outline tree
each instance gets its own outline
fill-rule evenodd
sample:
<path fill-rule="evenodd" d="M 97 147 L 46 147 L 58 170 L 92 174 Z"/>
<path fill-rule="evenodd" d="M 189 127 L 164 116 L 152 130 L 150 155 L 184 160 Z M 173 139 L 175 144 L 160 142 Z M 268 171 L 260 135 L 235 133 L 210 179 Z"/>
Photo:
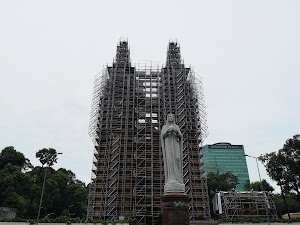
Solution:
<path fill-rule="evenodd" d="M 293 138 L 288 139 L 281 150 L 280 148 L 277 153 L 275 152 L 268 153 L 263 155 L 259 158 L 263 163 L 266 167 L 267 172 L 272 179 L 277 182 L 277 184 L 282 186 L 284 193 L 291 193 L 289 192 L 296 193 L 299 202 L 300 200 L 300 135 L 293 135 Z"/>
<path fill-rule="evenodd" d="M 238 183 L 238 177 L 234 175 L 230 172 L 225 172 L 227 173 L 222 174 L 211 172 L 210 171 L 207 175 L 207 182 L 208 188 L 209 200 L 210 204 L 211 212 L 213 212 L 212 204 L 212 200 L 215 194 L 220 191 L 229 191 L 236 188 L 236 186 Z M 216 215 L 212 215 L 213 217 Z"/>
<path fill-rule="evenodd" d="M 42 168 L 46 163 L 49 167 L 55 165 L 53 164 L 57 162 L 57 155 L 58 155 L 55 149 L 51 148 L 47 149 L 48 148 L 44 148 L 40 150 L 36 153 L 36 158 L 38 158 L 42 165 Z"/>
<path fill-rule="evenodd" d="M 31 166 L 31 165 L 29 161 L 23 154 L 23 153 L 16 151 L 14 147 L 12 146 L 11 146 L 4 148 L 0 153 L 0 169 L 3 169 L 6 164 L 10 163 L 22 169 L 26 169 Z"/>
<path fill-rule="evenodd" d="M 7 207 L 17 208 L 19 213 L 24 209 L 28 201 L 28 197 L 30 194 L 31 183 L 30 182 L 30 176 L 23 172 L 31 165 L 29 161 L 22 153 L 17 151 L 12 145 L 3 149 L 0 153 L 0 206 Z"/>
<path fill-rule="evenodd" d="M 61 168 L 56 171 L 51 167 L 57 160 L 57 154 L 55 149 L 42 149 L 37 152 L 36 156 L 40 159 L 42 166 L 37 166 L 28 171 L 23 169 L 31 165 L 29 161 L 22 153 L 15 150 L 14 147 L 7 147 L 0 152 L 0 207 L 9 207 L 17 209 L 17 216 L 20 217 L 30 219 L 36 219 L 38 210 L 40 209 L 40 218 L 49 218 L 50 214 L 52 219 L 58 217 L 65 215 L 67 219 L 70 217 L 85 218 L 87 195 L 87 189 L 84 183 L 77 179 L 75 174 L 70 170 L 63 168 Z M 40 207 L 43 184 L 44 184 L 43 203 L 44 201 L 43 207 Z"/>
<path fill-rule="evenodd" d="M 294 194 L 290 194 L 285 196 L 288 204 L 289 212 L 291 213 L 295 213 L 300 211 L 300 205 L 298 201 L 297 202 L 297 198 Z M 278 216 L 280 217 L 288 212 L 287 209 L 287 208 L 281 195 L 279 194 L 275 194 L 274 197 L 274 199 L 277 211 Z"/>
<path fill-rule="evenodd" d="M 251 183 L 249 182 L 245 184 L 245 190 L 250 191 L 250 190 L 257 191 L 262 191 L 261 186 L 263 186 L 264 191 L 271 192 L 275 191 L 274 190 L 274 188 L 264 179 L 263 178 L 262 182 L 258 181 L 252 182 Z"/>
<path fill-rule="evenodd" d="M 10 163 L 7 163 L 4 168 L 0 170 L 0 206 L 5 207 L 18 208 L 18 214 L 23 211 L 24 211 L 29 199 L 31 186 L 30 177 L 28 174 L 22 172 L 21 168 L 17 166 Z"/>
<path fill-rule="evenodd" d="M 57 153 L 55 149 L 51 148 L 48 149 L 44 148 L 43 148 L 36 153 L 36 157 L 39 159 L 42 164 L 42 169 L 45 164 L 47 164 L 50 169 L 52 165 L 57 162 Z M 44 193 L 45 186 L 46 182 L 47 168 L 46 166 L 43 182 L 39 206 L 37 218 L 37 223 L 38 223 L 40 216 L 42 205 L 42 204 Z M 54 186 L 58 184 L 55 182 L 50 183 Z M 52 188 L 51 191 L 56 190 Z M 58 196 L 56 195 L 55 195 L 51 197 Z"/>
<path fill-rule="evenodd" d="M 238 183 L 238 177 L 234 175 L 230 172 L 227 172 L 223 174 L 213 173 L 214 172 L 209 172 L 207 175 L 207 180 L 208 190 L 210 198 L 212 198 L 216 192 L 221 191 L 228 191 L 234 189 Z"/>
<path fill-rule="evenodd" d="M 85 217 L 87 194 L 87 190 L 84 183 L 77 180 L 75 174 L 70 170 L 63 168 L 58 169 L 57 171 L 50 167 L 35 167 L 30 173 L 29 171 L 31 177 L 35 180 L 33 187 L 32 200 L 30 207 L 28 207 L 26 215 L 29 218 L 35 219 L 39 206 L 39 202 L 41 194 L 44 176 L 47 169 L 47 177 L 45 185 L 45 190 L 43 198 L 43 207 L 41 208 L 40 217 L 41 218 L 47 217 L 47 215 L 51 215 L 51 218 L 55 218 L 60 216 L 64 216 L 68 217 L 70 212 L 70 216 L 74 218 L 76 217 L 83 218 Z"/>
<path fill-rule="evenodd" d="M 72 217 L 77 217 L 84 218 L 86 209 L 87 191 L 84 183 L 76 179 L 75 175 L 72 171 L 64 169 L 65 168 L 61 168 L 56 171 L 56 173 L 51 177 L 57 182 L 59 191 L 60 197 L 54 204 L 54 210 L 55 214 L 69 216 L 69 212 Z"/>

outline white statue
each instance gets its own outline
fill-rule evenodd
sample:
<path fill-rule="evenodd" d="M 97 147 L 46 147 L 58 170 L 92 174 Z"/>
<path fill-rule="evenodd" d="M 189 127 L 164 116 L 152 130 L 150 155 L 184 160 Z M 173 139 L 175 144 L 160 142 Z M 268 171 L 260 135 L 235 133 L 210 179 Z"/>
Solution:
<path fill-rule="evenodd" d="M 162 127 L 161 134 L 161 142 L 164 160 L 165 180 L 164 192 L 185 192 L 185 186 L 183 180 L 183 159 L 182 155 L 183 147 L 183 137 L 178 126 L 175 123 L 175 116 L 171 113 L 167 115 L 167 119 L 166 124 Z"/>

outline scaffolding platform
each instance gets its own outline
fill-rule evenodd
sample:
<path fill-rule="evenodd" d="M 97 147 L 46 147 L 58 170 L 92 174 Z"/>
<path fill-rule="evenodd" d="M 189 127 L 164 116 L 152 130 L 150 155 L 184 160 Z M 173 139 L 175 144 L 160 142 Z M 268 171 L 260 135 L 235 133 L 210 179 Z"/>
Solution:
<path fill-rule="evenodd" d="M 191 220 L 200 216 L 210 218 L 206 179 L 201 176 L 201 145 L 207 135 L 207 130 L 202 81 L 193 71 L 190 67 L 186 67 L 181 60 L 180 49 L 177 42 L 170 42 L 168 47 L 166 64 L 162 67 L 156 62 L 140 62 L 133 66 L 131 62 L 128 42 L 123 40 L 118 43 L 116 56 L 112 65 L 105 67 L 103 71 L 96 76 L 91 114 L 89 133 L 95 145 L 93 158 L 92 179 L 89 192 L 87 214 L 87 219 L 100 220 L 116 220 L 120 217 L 127 219 L 135 219 L 138 223 L 153 224 L 162 212 L 161 199 L 164 183 L 163 158 L 160 143 L 160 131 L 165 122 L 167 114 L 171 112 L 176 115 L 176 121 L 183 134 L 183 169 L 186 192 L 191 200 L 189 210 Z"/>
<path fill-rule="evenodd" d="M 275 204 L 273 198 L 273 194 L 266 192 L 261 192 L 253 191 L 241 192 L 231 191 L 225 192 L 221 191 L 221 192 L 216 193 L 212 200 L 213 204 L 213 209 L 214 213 L 220 214 L 220 217 L 229 220 L 233 220 L 233 221 L 237 219 L 248 218 L 248 219 L 253 217 L 257 218 L 270 219 L 277 219 L 277 213 Z"/>

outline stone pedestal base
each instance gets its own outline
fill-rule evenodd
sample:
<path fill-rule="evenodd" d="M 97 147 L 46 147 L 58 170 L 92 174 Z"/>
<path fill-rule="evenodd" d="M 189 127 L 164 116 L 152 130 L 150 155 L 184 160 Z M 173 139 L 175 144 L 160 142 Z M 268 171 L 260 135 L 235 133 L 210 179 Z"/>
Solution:
<path fill-rule="evenodd" d="M 189 197 L 184 193 L 171 192 L 169 193 L 164 193 L 162 197 L 161 198 L 162 202 L 163 216 L 163 225 L 189 225 Z"/>

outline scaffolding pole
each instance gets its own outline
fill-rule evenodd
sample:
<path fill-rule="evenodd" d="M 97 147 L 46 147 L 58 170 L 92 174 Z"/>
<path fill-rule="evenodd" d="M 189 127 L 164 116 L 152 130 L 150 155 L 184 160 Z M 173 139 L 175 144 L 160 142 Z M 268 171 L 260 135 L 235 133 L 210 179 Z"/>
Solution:
<path fill-rule="evenodd" d="M 190 218 L 195 219 L 200 216 L 210 218 L 206 180 L 202 178 L 201 161 L 201 146 L 204 139 L 207 135 L 207 130 L 202 82 L 190 68 L 185 66 L 181 60 L 180 49 L 178 43 L 171 40 L 168 47 L 166 65 L 161 68 L 157 62 L 140 62 L 136 65 L 131 65 L 128 41 L 121 40 L 117 48 L 117 52 L 112 66 L 107 66 L 103 72 L 96 76 L 95 81 L 93 102 L 92 106 L 89 133 L 95 145 L 91 182 L 88 200 L 87 218 L 93 220 L 118 220 L 119 218 L 134 219 L 139 223 L 154 224 L 161 213 L 161 202 L 160 198 L 163 193 L 164 178 L 162 154 L 160 140 L 160 131 L 165 122 L 166 115 L 171 112 L 175 114 L 177 122 L 183 134 L 183 167 L 186 192 L 191 199 Z"/>

